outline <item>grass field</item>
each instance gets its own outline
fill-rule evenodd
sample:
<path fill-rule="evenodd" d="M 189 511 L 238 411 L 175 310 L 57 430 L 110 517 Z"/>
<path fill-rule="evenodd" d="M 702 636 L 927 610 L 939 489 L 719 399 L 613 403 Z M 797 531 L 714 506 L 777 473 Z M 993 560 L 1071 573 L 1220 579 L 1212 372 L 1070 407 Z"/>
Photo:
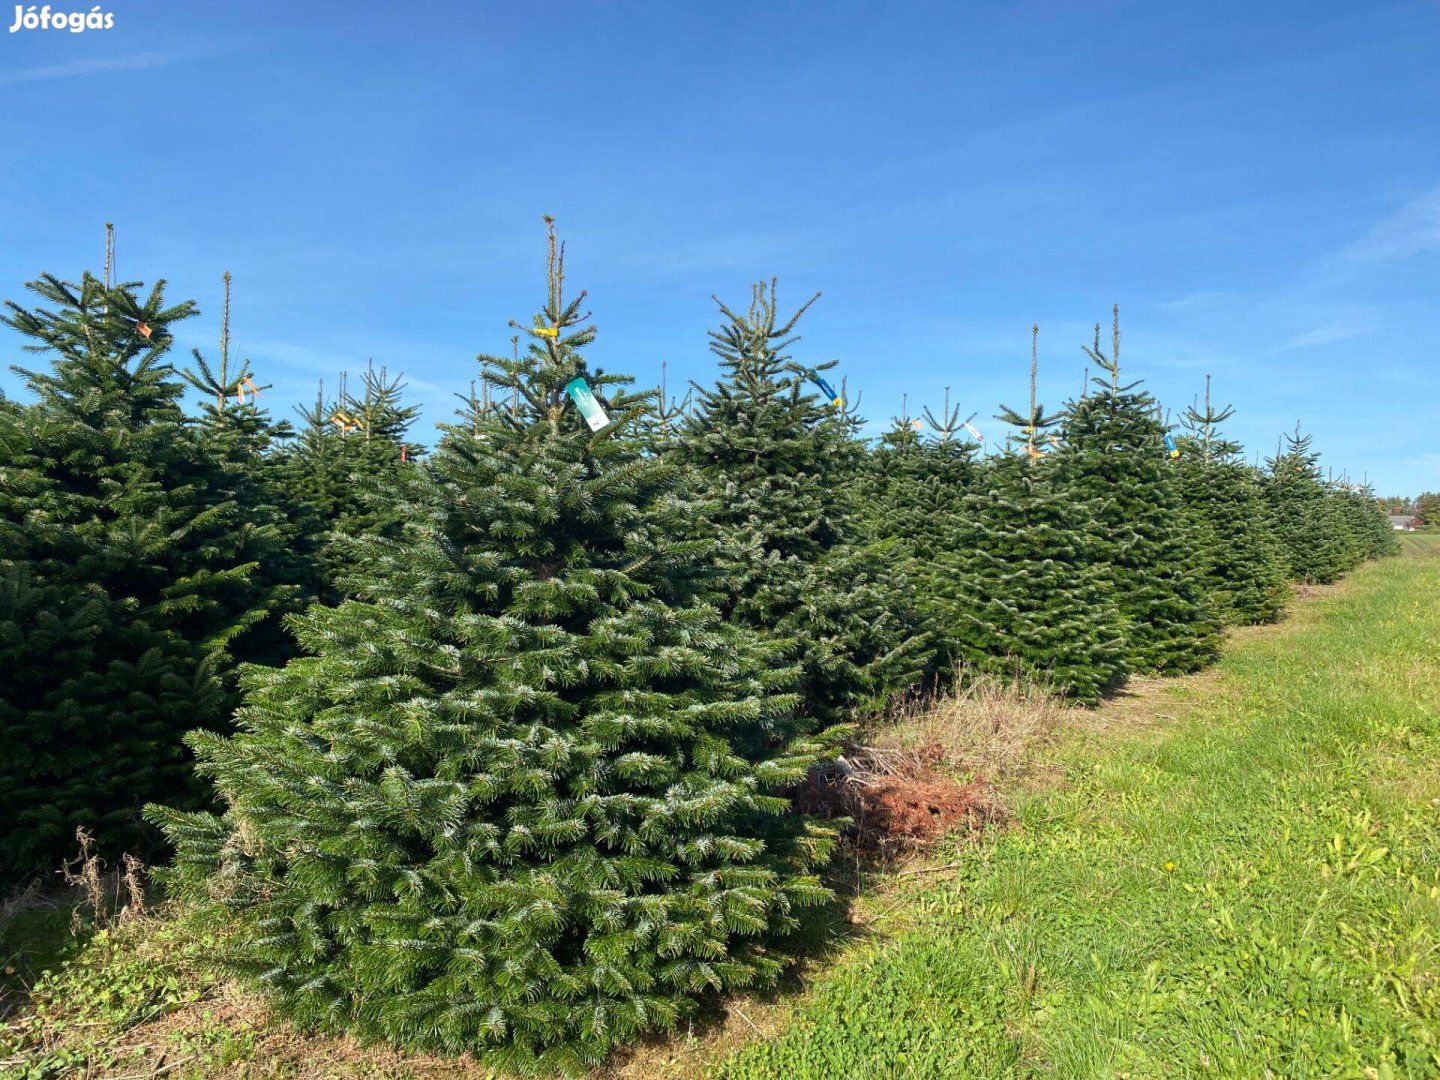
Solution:
<path fill-rule="evenodd" d="M 868 945 L 823 976 L 778 1036 L 736 1052 L 716 1071 L 731 1080 L 861 1077 L 1435 1077 L 1440 1070 L 1440 536 L 1404 537 L 1407 557 L 1365 566 L 1323 598 L 1300 606 L 1287 624 L 1239 634 L 1215 672 L 1171 684 L 1152 696 L 1149 722 L 1104 721 L 1075 729 L 1058 752 L 1064 780 L 1016 794 L 1016 825 L 958 853 L 954 873 L 938 873 L 909 901 L 891 937 Z"/>
<path fill-rule="evenodd" d="M 807 990 L 767 999 L 734 999 L 723 1022 L 618 1059 L 610 1076 L 799 1080 L 869 1078 L 1440 1077 L 1440 536 L 1405 536 L 1406 557 L 1364 566 L 1345 582 L 1299 603 L 1286 623 L 1237 633 L 1218 668 L 1195 677 L 1151 683 L 1096 712 L 1074 711 L 1028 775 L 1003 793 L 1015 812 L 1008 826 L 956 841 L 927 862 L 890 875 L 856 902 L 856 932 L 807 972 Z M 102 935 L 41 992 L 42 1007 L 0 1033 L 0 1076 L 482 1078 L 492 1074 L 474 1062 L 422 1060 L 334 1039 L 308 1039 L 271 1020 L 254 997 L 202 973 L 207 942 L 170 918 Z"/>

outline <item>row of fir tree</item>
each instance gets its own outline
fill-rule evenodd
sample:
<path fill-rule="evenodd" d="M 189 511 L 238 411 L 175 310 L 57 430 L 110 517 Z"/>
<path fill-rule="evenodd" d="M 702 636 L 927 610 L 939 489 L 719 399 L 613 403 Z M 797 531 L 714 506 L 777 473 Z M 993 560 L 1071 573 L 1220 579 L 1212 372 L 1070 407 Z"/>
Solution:
<path fill-rule="evenodd" d="M 705 993 L 774 982 L 805 919 L 832 899 L 821 876 L 839 826 L 792 812 L 786 793 L 847 736 L 847 724 L 896 700 L 980 672 L 1045 681 L 1078 703 L 1097 702 L 1134 674 L 1191 672 L 1214 660 L 1224 626 L 1277 619 L 1294 581 L 1327 582 L 1394 543 L 1367 492 L 1327 480 L 1301 436 L 1258 469 L 1218 429 L 1230 412 L 1194 406 L 1171 432 L 1150 395 L 1121 375 L 1118 335 L 1085 348 L 1098 374 L 1081 397 L 1052 413 L 1031 402 L 1000 413 L 1013 435 L 985 454 L 956 409 L 902 418 L 873 447 L 823 372 L 791 358 L 797 319 L 778 312 L 773 283 L 760 286 L 709 335 L 721 373 L 683 409 L 585 361 L 595 328 L 564 288 L 563 255 L 551 228 L 546 301 L 508 356 L 481 356 L 480 386 L 429 453 L 412 441 L 399 381 L 369 369 L 360 388 L 301 411 L 299 430 L 268 415 L 249 365 L 230 357 L 227 290 L 219 354 L 172 362 L 172 328 L 197 310 L 136 283 L 40 278 L 31 307 L 9 302 L 6 320 L 38 358 L 20 371 L 30 398 L 0 402 L 0 873 L 12 881 L 54 867 L 82 825 L 104 846 L 171 857 L 169 887 L 224 925 L 222 964 L 254 977 L 297 1020 L 419 1048 L 485 1053 L 505 1068 L 581 1072 L 619 1042 L 676 1025 Z"/>

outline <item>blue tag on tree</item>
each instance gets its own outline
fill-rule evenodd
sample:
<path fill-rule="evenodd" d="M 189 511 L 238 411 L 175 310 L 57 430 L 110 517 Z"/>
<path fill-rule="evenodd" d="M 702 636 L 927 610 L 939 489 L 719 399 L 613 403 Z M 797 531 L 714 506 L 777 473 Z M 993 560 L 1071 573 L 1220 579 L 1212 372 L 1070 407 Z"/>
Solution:
<path fill-rule="evenodd" d="M 843 404 L 843 400 L 828 383 L 817 372 L 811 372 L 809 378 L 831 402 L 834 406 L 838 407 Z"/>

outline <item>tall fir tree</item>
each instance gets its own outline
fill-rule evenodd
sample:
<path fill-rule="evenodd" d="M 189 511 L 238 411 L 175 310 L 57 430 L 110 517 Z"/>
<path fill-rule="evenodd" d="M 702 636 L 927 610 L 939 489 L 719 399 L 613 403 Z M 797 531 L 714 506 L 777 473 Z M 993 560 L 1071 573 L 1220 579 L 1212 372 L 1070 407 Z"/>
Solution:
<path fill-rule="evenodd" d="M 1155 400 L 1136 383 L 1122 385 L 1120 378 L 1120 336 L 1118 306 L 1114 310 L 1111 352 L 1102 353 L 1098 323 L 1093 345 L 1084 349 L 1101 374 L 1092 379 L 1091 393 L 1069 406 L 1064 422 L 1062 445 L 1052 461 L 1060 479 L 1077 498 L 1096 507 L 1095 519 L 1098 561 L 1108 569 L 1112 592 L 1127 624 L 1127 664 L 1132 672 L 1170 674 L 1199 670 L 1218 656 L 1220 622 L 1210 607 L 1196 563 L 1197 539 L 1189 525 L 1165 444 L 1166 427 L 1155 415 Z"/>
<path fill-rule="evenodd" d="M 1289 593 L 1283 557 L 1266 501 L 1262 478 L 1242 459 L 1240 445 L 1221 436 L 1218 426 L 1234 414 L 1231 406 L 1216 410 L 1212 404 L 1210 378 L 1207 374 L 1203 413 L 1196 402 L 1181 417 L 1185 435 L 1176 441 L 1180 456 L 1177 467 L 1182 499 L 1191 516 L 1206 592 L 1217 615 L 1226 623 L 1239 625 L 1272 622 L 1280 616 Z"/>
<path fill-rule="evenodd" d="M 956 659 L 974 670 L 1045 683 L 1072 700 L 1090 704 L 1123 685 L 1126 677 L 1125 624 L 1109 592 L 1109 573 L 1097 563 L 1099 502 L 1065 482 L 1042 449 L 1062 414 L 1047 414 L 1037 399 L 1037 326 L 1032 331 L 1029 408 L 1023 413 L 1003 405 L 997 418 L 1013 428 L 1006 451 L 990 458 L 963 504 L 949 550 L 954 607 L 959 617 L 947 631 Z"/>
<path fill-rule="evenodd" d="M 834 362 L 808 368 L 793 361 L 786 351 L 797 339 L 794 328 L 815 297 L 784 321 L 778 315 L 774 281 L 754 286 L 749 309 L 738 313 L 716 299 L 725 323 L 711 334 L 711 351 L 720 359 L 721 377 L 712 388 L 697 387 L 694 408 L 681 425 L 673 454 L 696 474 L 705 511 L 694 516 L 700 536 L 718 542 L 723 576 L 716 597 L 728 616 L 783 643 L 786 655 L 801 664 L 806 709 L 821 722 L 850 718 L 874 708 L 919 682 L 930 657 L 902 553 L 893 541 L 868 542 L 855 494 L 865 469 L 866 449 L 852 434 L 854 419 L 828 382 L 818 389 Z"/>
<path fill-rule="evenodd" d="M 154 809 L 179 848 L 170 885 L 231 926 L 226 963 L 255 977 L 293 1018 L 421 1048 L 479 1052 L 501 1069 L 584 1072 L 618 1042 L 677 1024 L 703 991 L 771 983 L 783 968 L 782 940 L 807 908 L 830 898 L 813 871 L 834 844 L 834 829 L 791 813 L 780 792 L 803 777 L 827 742 L 795 735 L 795 675 L 763 640 L 697 599 L 707 545 L 683 541 L 674 464 L 646 453 L 632 432 L 652 403 L 588 367 L 581 352 L 595 336 L 578 299 L 563 298 L 563 255 L 551 227 L 547 301 L 518 357 L 484 357 L 484 377 L 502 399 L 472 412 L 423 467 L 390 474 L 403 533 L 355 539 L 369 569 L 349 582 L 353 597 L 334 608 L 317 605 L 295 624 L 308 654 L 280 670 L 250 669 L 239 736 L 197 735 L 192 742 L 229 808 L 223 818 Z M 566 394 L 607 413 L 590 425 Z"/>
<path fill-rule="evenodd" d="M 0 568 L 5 582 L 0 601 L 0 802 L 8 811 L 0 829 L 0 868 L 15 876 L 45 869 L 70 852 L 76 826 L 91 828 L 105 852 L 150 850 L 138 811 L 147 800 L 162 798 L 195 804 L 200 800 L 180 738 L 187 729 L 225 722 L 225 678 L 238 640 L 286 599 L 284 588 L 258 579 L 257 567 L 276 552 L 280 541 L 272 522 L 252 517 L 227 471 L 179 408 L 184 385 L 164 359 L 172 344 L 171 325 L 196 313 L 191 302 L 166 306 L 162 281 L 142 296 L 137 282 L 110 286 L 87 274 L 75 285 L 46 274 L 29 286 L 43 305 L 32 309 L 7 301 L 6 323 L 30 340 L 25 349 L 52 357 L 48 371 L 14 368 L 37 400 L 10 417 L 0 452 Z"/>
<path fill-rule="evenodd" d="M 255 582 L 278 588 L 287 600 L 272 607 L 266 618 L 247 630 L 231 647 L 238 661 L 278 664 L 294 655 L 294 641 L 282 625 L 286 615 L 300 610 L 321 591 L 318 568 L 306 542 L 304 510 L 289 499 L 286 485 L 279 469 L 277 449 L 294 434 L 288 422 L 273 423 L 260 398 L 273 387 L 257 381 L 250 359 L 231 360 L 231 274 L 223 274 L 223 292 L 218 354 L 213 363 L 197 348 L 192 350 L 193 366 L 181 370 L 180 374 L 200 395 L 200 417 L 195 433 L 207 456 L 224 475 L 224 484 L 254 523 L 262 523 L 277 540 L 256 569 Z"/>

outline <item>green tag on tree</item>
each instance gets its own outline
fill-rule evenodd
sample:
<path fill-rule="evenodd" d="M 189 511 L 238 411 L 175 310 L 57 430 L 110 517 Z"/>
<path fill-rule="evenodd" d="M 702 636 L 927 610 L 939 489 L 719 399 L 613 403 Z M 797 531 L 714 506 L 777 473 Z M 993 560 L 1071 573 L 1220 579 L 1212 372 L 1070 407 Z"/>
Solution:
<path fill-rule="evenodd" d="M 583 378 L 577 377 L 566 384 L 566 392 L 572 397 L 585 421 L 592 431 L 598 431 L 610 422 L 608 416 Z"/>

